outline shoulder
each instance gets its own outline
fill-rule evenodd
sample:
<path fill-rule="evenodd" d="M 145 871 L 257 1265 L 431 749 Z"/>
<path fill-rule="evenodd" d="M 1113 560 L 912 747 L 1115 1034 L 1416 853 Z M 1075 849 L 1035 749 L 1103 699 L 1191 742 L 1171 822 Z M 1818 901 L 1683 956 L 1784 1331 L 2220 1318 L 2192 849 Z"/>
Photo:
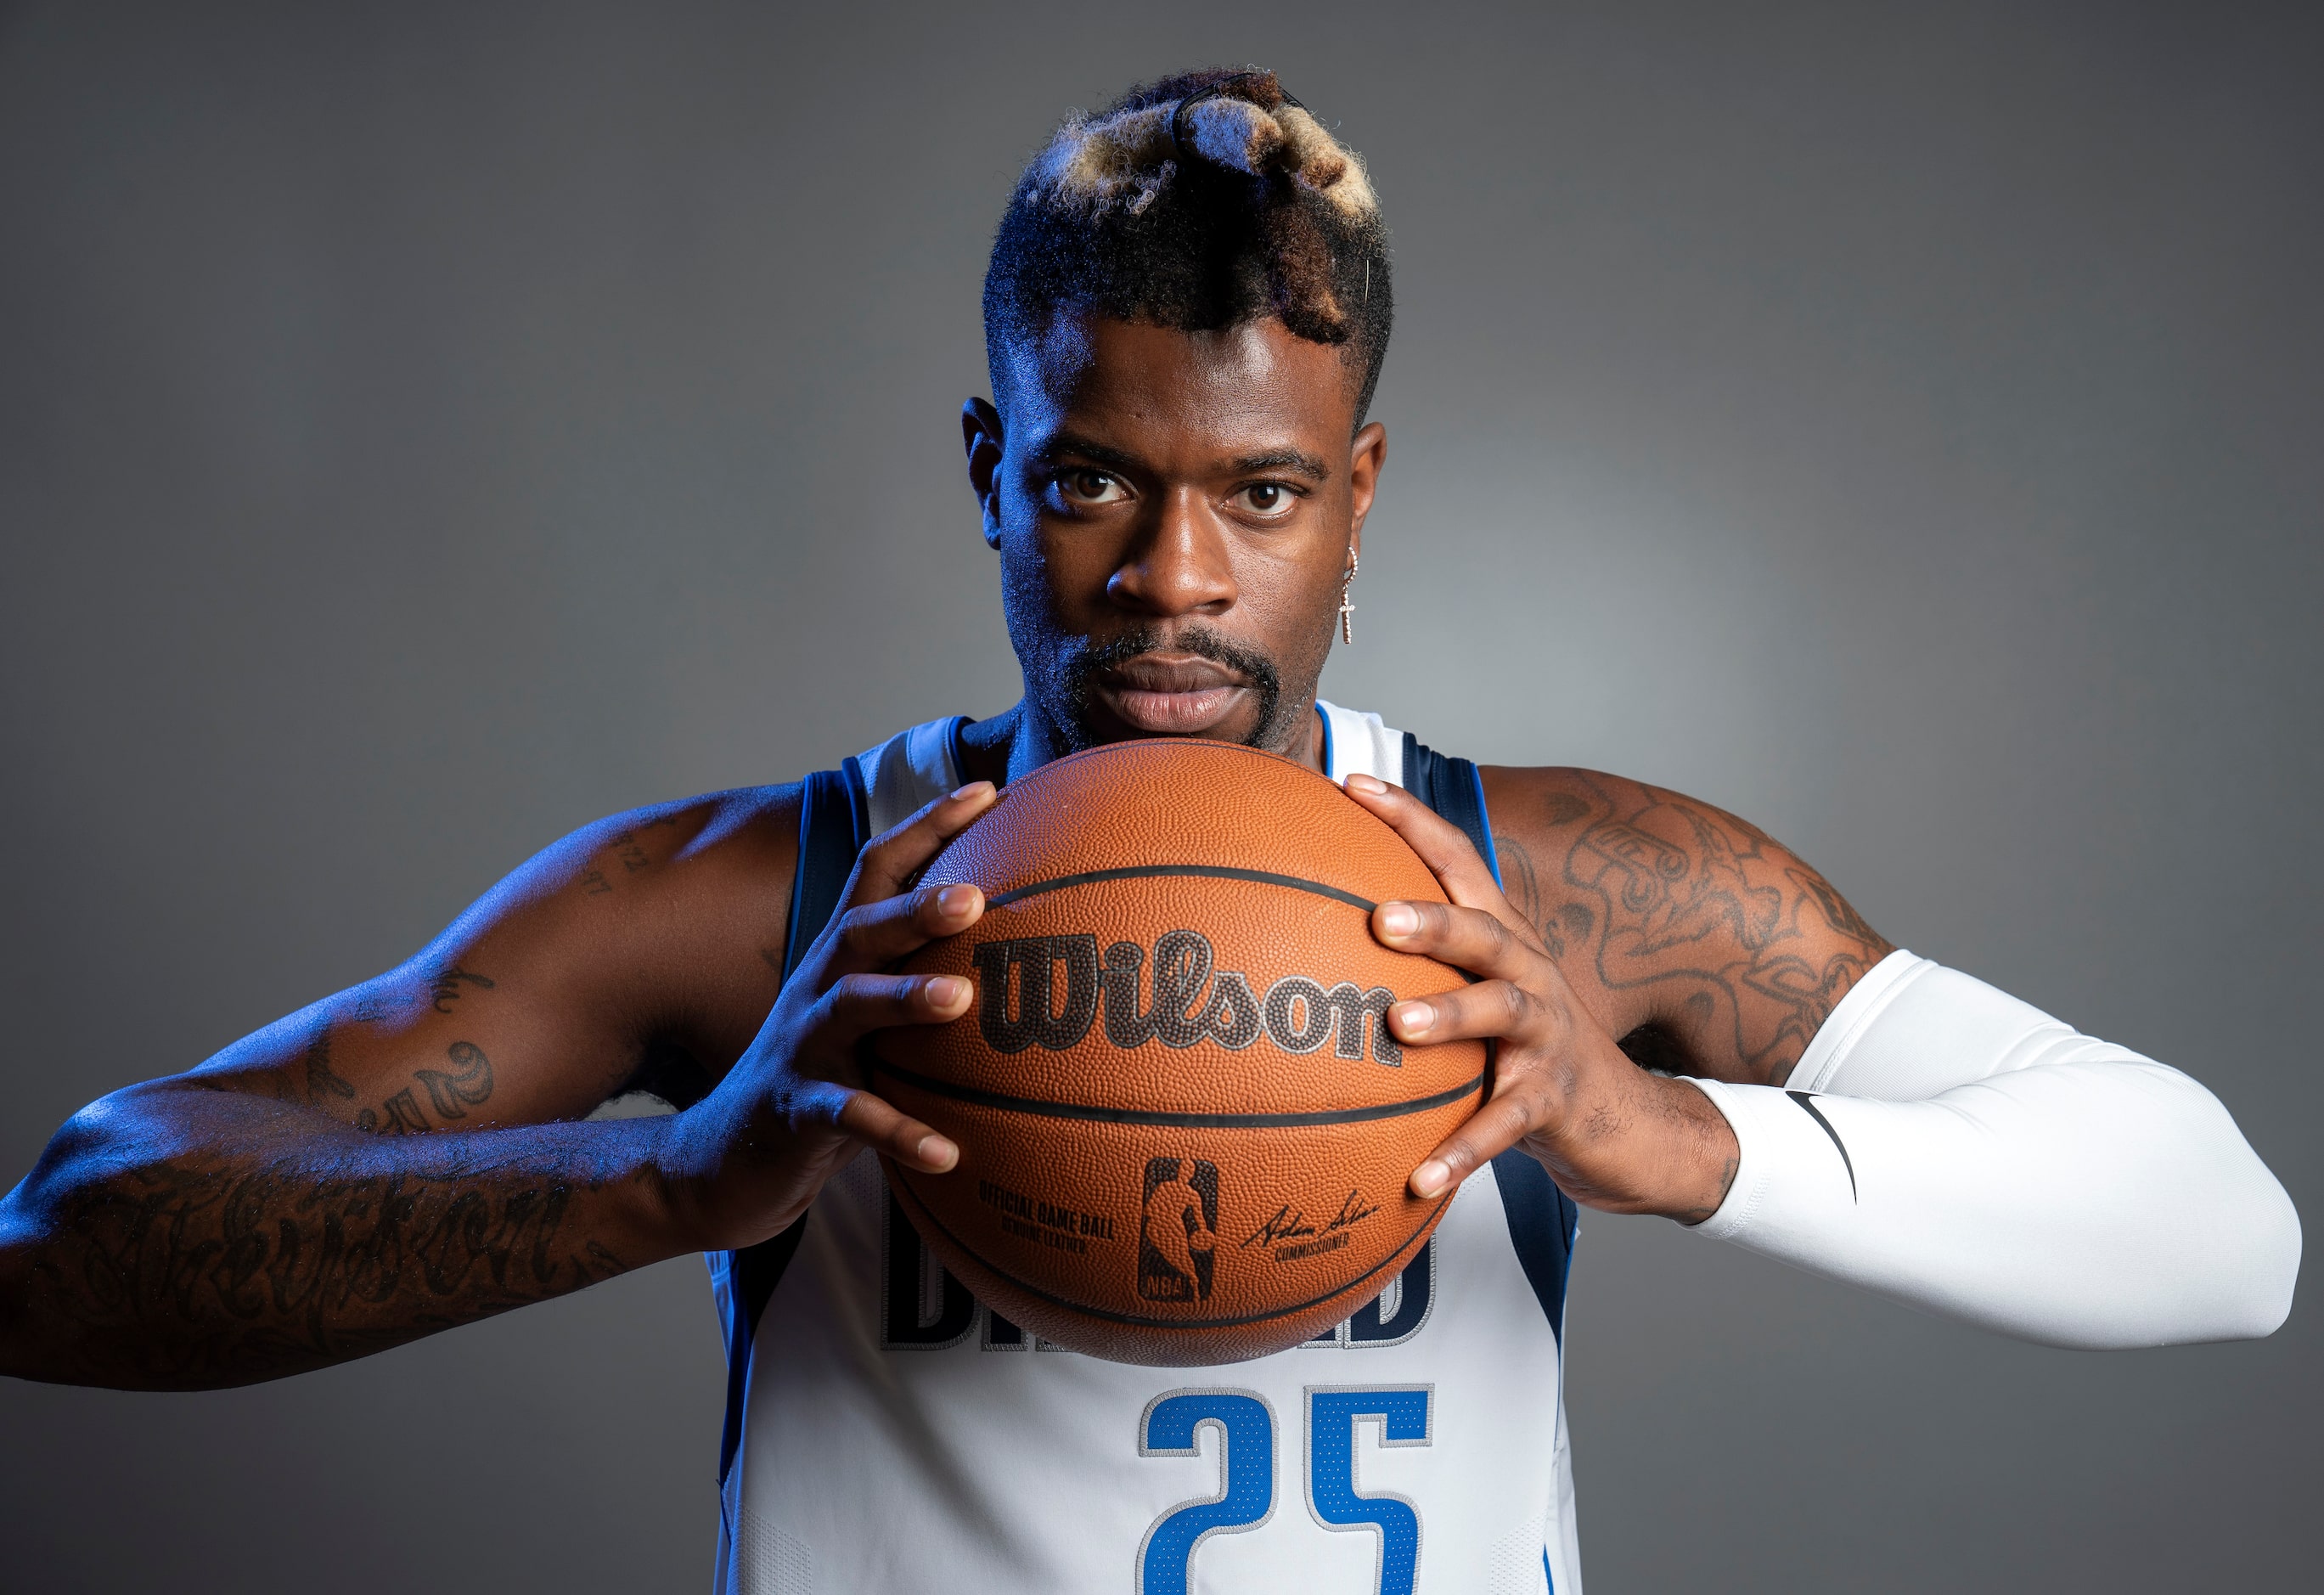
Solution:
<path fill-rule="evenodd" d="M 639 1046 L 663 1042 L 683 1046 L 715 1075 L 747 1044 L 779 985 L 798 846 L 800 787 L 791 783 L 711 793 L 621 812 L 576 829 L 518 865 L 411 959 L 372 985 L 430 998 L 453 972 L 475 972 L 493 982 L 494 1001 L 530 1036 L 603 1037 L 624 1058 Z"/>
<path fill-rule="evenodd" d="M 797 856 L 801 787 L 792 783 L 715 792 L 619 812 L 574 830 L 514 868 L 447 929 L 446 936 L 466 939 L 489 926 L 523 920 L 546 926 L 566 918 L 630 919 L 642 914 L 697 912 L 710 899 L 739 893 L 760 899 L 772 890 L 786 897 Z"/>
<path fill-rule="evenodd" d="M 1646 1029 L 1632 1051 L 1680 1061 L 1692 1071 L 1759 1083 L 1779 1083 L 1852 982 L 1893 949 L 1817 871 L 1756 825 L 1702 800 L 1626 778 L 1582 769 L 1490 767 L 1480 771 L 1508 899 L 1540 931 L 1568 979 L 1618 1037 Z"/>

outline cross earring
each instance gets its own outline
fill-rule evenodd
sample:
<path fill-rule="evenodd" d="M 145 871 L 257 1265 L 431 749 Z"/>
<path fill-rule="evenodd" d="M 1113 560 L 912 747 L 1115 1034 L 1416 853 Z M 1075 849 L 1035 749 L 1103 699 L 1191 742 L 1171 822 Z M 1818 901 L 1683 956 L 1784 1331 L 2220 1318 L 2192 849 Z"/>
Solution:
<path fill-rule="evenodd" d="M 1343 580 L 1342 602 L 1339 607 L 1339 616 L 1343 643 L 1352 645 L 1352 629 L 1351 621 L 1354 606 L 1349 595 L 1349 590 L 1358 572 L 1360 562 L 1359 558 L 1351 549 L 1347 573 Z"/>

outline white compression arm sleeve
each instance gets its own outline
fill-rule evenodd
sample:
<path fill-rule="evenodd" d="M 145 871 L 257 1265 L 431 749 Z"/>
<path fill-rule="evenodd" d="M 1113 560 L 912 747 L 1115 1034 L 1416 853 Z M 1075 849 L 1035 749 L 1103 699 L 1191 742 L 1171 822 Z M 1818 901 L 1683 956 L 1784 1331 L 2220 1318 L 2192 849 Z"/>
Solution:
<path fill-rule="evenodd" d="M 2116 1348 L 2266 1336 L 2289 1313 L 2301 1238 L 2292 1202 L 2212 1094 L 2180 1072 L 2086 1036 L 1978 980 L 1899 950 L 1867 973 L 1835 1009 L 1782 1089 L 1696 1081 L 1735 1128 L 1741 1160 L 1727 1199 L 1696 1231 L 1950 1316 L 2028 1339 L 2069 1347 Z"/>

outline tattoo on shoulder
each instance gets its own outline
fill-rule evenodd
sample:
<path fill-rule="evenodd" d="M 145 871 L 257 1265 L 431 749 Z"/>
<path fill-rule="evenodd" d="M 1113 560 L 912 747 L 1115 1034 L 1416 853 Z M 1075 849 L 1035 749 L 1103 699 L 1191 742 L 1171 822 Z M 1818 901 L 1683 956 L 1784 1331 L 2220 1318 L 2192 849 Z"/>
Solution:
<path fill-rule="evenodd" d="M 679 826 L 679 816 L 668 814 L 640 821 L 612 834 L 602 848 L 581 871 L 578 877 L 583 895 L 600 896 L 613 893 L 617 879 L 651 869 L 660 862 L 644 846 L 644 833 Z"/>
<path fill-rule="evenodd" d="M 1651 991 L 1657 1012 L 1657 1064 L 1671 1062 L 1670 1043 L 1682 1036 L 1699 1064 L 1738 1065 L 1752 1079 L 1783 1079 L 1849 985 L 1892 949 L 1828 883 L 1750 824 L 1673 793 L 1612 778 L 1578 776 L 1573 788 L 1548 793 L 1540 817 L 1554 834 L 1551 853 L 1539 860 L 1517 837 L 1496 835 L 1506 892 L 1563 964 L 1582 960 L 1609 991 Z"/>

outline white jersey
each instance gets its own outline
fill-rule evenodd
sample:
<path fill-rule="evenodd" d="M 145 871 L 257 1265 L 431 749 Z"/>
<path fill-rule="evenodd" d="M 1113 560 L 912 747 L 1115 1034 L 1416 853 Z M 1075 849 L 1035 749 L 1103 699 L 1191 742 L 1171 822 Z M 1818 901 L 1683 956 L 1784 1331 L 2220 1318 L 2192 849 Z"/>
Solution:
<path fill-rule="evenodd" d="M 1047 1345 L 977 1303 L 926 1253 L 867 1152 L 826 1185 L 778 1263 L 759 1265 L 765 1307 L 735 1333 L 745 1267 L 719 1253 L 712 1265 L 738 1366 L 724 1487 L 716 1595 L 1082 1595 L 1281 1594 L 1578 1595 L 1581 1587 L 1562 1387 L 1563 1306 L 1574 1211 L 1531 1159 L 1511 1153 L 1463 1185 L 1425 1251 L 1378 1300 L 1313 1343 L 1255 1360 L 1208 1368 L 1152 1368 L 1108 1362 Z M 959 783 L 956 721 L 936 721 L 899 734 L 852 762 L 858 825 L 876 835 Z M 1360 772 L 1402 783 L 1416 744 L 1372 716 L 1322 705 L 1331 778 Z"/>

